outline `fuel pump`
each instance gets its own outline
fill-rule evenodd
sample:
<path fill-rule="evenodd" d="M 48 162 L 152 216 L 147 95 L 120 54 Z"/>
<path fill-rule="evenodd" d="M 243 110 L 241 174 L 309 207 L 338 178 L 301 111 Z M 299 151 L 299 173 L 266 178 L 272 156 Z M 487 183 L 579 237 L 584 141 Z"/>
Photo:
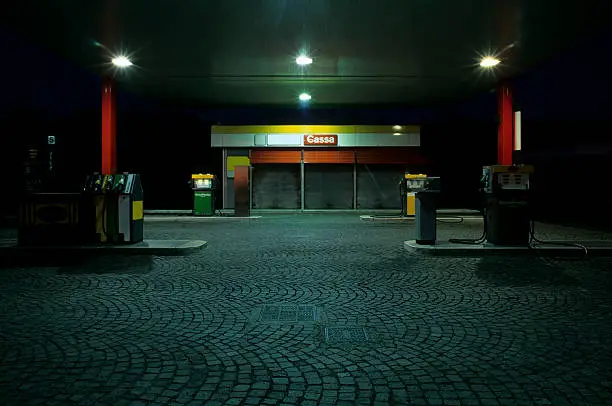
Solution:
<path fill-rule="evenodd" d="M 436 224 L 437 218 L 436 209 L 439 194 L 441 190 L 439 177 L 428 177 L 424 175 L 406 175 L 407 190 L 414 194 L 414 201 L 416 225 L 416 240 L 417 244 L 428 245 L 433 245 L 436 241 Z"/>
<path fill-rule="evenodd" d="M 96 242 L 117 244 L 122 243 L 135 243 L 143 240 L 143 196 L 140 175 L 127 173 L 110 175 L 103 175 L 96 173 L 87 178 L 83 191 L 87 197 L 88 205 L 87 216 L 89 224 L 86 239 Z"/>
<path fill-rule="evenodd" d="M 194 199 L 193 214 L 196 216 L 213 216 L 215 212 L 215 193 L 217 186 L 217 180 L 214 174 L 192 174 L 191 178 L 191 187 L 194 193 Z"/>
<path fill-rule="evenodd" d="M 423 174 L 411 174 L 406 172 L 404 176 L 403 183 L 403 187 L 400 187 L 400 193 L 402 193 L 402 216 L 416 216 L 416 198 L 415 194 L 418 188 L 418 187 L 422 186 L 423 182 L 416 182 L 419 180 L 423 180 L 427 179 L 427 175 Z"/>
<path fill-rule="evenodd" d="M 533 172 L 533 167 L 528 165 L 495 165 L 483 167 L 481 182 L 484 195 L 485 231 L 487 242 L 498 245 L 529 245 L 530 241 L 531 221 L 529 206 L 529 197 L 530 179 Z"/>

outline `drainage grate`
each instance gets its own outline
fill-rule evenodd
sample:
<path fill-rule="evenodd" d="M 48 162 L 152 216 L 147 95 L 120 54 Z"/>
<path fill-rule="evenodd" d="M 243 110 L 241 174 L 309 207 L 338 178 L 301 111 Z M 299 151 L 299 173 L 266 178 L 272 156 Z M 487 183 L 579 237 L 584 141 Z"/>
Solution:
<path fill-rule="evenodd" d="M 261 310 L 259 316 L 259 321 L 266 322 L 281 322 L 285 323 L 294 322 L 310 322 L 317 321 L 317 313 L 315 305 L 264 305 Z"/>
<path fill-rule="evenodd" d="M 325 330 L 325 338 L 326 342 L 331 343 L 360 343 L 368 341 L 368 335 L 365 328 L 361 327 L 326 327 Z"/>

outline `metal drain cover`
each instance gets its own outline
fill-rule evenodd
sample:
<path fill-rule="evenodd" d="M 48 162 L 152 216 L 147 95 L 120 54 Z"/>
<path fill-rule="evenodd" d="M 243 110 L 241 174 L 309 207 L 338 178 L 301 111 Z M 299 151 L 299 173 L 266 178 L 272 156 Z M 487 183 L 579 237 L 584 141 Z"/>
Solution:
<path fill-rule="evenodd" d="M 349 343 L 362 343 L 368 341 L 368 335 L 366 329 L 362 327 L 325 327 L 325 338 L 326 342 L 331 343 L 342 343 L 340 344 Z"/>
<path fill-rule="evenodd" d="M 310 322 L 317 321 L 318 313 L 315 305 L 286 305 L 270 304 L 262 306 L 259 316 L 259 321 L 264 322 L 279 322 L 283 323 Z"/>

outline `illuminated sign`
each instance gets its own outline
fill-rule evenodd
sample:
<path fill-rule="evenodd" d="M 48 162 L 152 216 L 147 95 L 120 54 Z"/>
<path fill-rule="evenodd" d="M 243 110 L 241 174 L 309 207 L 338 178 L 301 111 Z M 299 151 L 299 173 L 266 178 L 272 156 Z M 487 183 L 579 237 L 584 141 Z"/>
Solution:
<path fill-rule="evenodd" d="M 334 134 L 311 134 L 307 135 L 304 135 L 304 145 L 338 145 L 338 135 Z"/>

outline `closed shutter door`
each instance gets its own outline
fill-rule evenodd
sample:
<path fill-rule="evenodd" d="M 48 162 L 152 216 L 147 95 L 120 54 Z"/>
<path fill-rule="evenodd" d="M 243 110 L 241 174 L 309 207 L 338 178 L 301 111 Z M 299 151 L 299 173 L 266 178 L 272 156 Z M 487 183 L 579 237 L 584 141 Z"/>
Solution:
<path fill-rule="evenodd" d="M 257 164 L 253 165 L 252 185 L 253 191 L 253 209 L 301 209 L 300 184 L 300 164 L 276 164 Z"/>
<path fill-rule="evenodd" d="M 355 159 L 353 150 L 337 150 L 339 149 L 331 150 L 323 150 L 317 149 L 315 150 L 304 150 L 304 162 L 307 164 L 353 164 Z"/>
<path fill-rule="evenodd" d="M 306 164 L 304 170 L 304 179 L 305 209 L 353 209 L 353 165 L 341 164 Z"/>
<path fill-rule="evenodd" d="M 401 203 L 399 185 L 400 180 L 402 179 L 407 168 L 402 165 L 375 165 L 361 164 L 357 166 L 357 200 L 359 209 L 398 209 L 398 214 L 401 209 Z"/>
<path fill-rule="evenodd" d="M 300 163 L 302 155 L 301 150 L 295 149 L 253 149 L 250 153 L 250 159 L 252 164 L 281 164 Z"/>

